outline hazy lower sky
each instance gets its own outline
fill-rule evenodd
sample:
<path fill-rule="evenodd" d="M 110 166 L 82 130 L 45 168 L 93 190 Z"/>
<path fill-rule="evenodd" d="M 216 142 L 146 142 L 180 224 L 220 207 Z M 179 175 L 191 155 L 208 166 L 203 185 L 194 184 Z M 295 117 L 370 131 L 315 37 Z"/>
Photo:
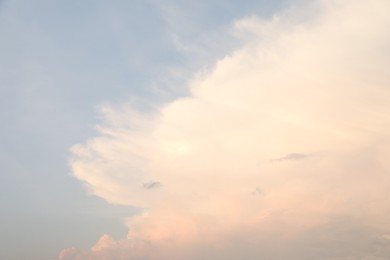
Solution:
<path fill-rule="evenodd" d="M 2 0 L 0 4 L 0 113 L 2 125 L 0 139 L 0 260 L 46 259 L 73 260 L 205 259 L 334 260 L 381 260 L 390 259 L 390 107 L 390 2 L 386 0 L 319 0 L 241 1 L 225 0 L 197 1 L 157 0 L 135 1 L 96 1 Z"/>

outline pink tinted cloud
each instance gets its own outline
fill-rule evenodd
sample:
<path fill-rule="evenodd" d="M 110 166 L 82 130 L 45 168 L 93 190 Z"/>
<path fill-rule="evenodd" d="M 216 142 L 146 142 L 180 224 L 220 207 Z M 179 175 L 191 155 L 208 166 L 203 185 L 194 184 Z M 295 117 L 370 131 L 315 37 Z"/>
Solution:
<path fill-rule="evenodd" d="M 281 14 L 270 21 L 262 21 L 252 18 L 236 22 L 237 30 L 246 30 L 246 45 L 217 62 L 212 70 L 197 76 L 189 84 L 191 95 L 166 104 L 152 115 L 142 115 L 126 106 L 117 110 L 106 107 L 102 110 L 108 123 L 101 127 L 101 136 L 91 139 L 85 144 L 73 146 L 71 166 L 74 176 L 87 184 L 90 192 L 112 203 L 145 207 L 145 213 L 124 221 L 129 229 L 128 238 L 115 240 L 105 234 L 90 250 L 66 249 L 61 252 L 60 259 L 310 259 L 386 259 L 390 257 L 389 237 L 390 201 L 386 196 L 390 183 L 389 173 L 390 135 L 390 79 L 387 70 L 389 66 L 390 26 L 390 3 L 384 0 L 370 1 L 321 1 L 299 10 L 293 9 Z M 306 18 L 298 21 L 297 12 Z"/>

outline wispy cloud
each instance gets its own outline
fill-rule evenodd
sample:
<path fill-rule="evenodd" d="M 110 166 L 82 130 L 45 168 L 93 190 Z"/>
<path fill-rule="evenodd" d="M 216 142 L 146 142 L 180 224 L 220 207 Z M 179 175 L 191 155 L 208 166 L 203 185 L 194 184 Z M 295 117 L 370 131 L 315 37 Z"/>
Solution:
<path fill-rule="evenodd" d="M 146 189 L 153 189 L 160 188 L 162 186 L 160 182 L 146 182 L 148 183 L 144 183 L 143 186 Z"/>
<path fill-rule="evenodd" d="M 304 159 L 310 156 L 311 155 L 300 153 L 292 153 L 285 155 L 285 156 L 273 159 L 270 161 L 281 161 L 279 162 L 283 161 L 298 160 Z"/>
<path fill-rule="evenodd" d="M 127 239 L 115 240 L 105 234 L 91 250 L 65 249 L 59 259 L 305 259 L 385 259 L 390 256 L 388 236 L 390 213 L 390 202 L 387 198 L 390 166 L 388 158 L 390 143 L 390 78 L 388 74 L 390 37 L 388 33 L 390 4 L 387 0 L 363 1 L 321 1 L 299 12 L 308 12 L 307 19 L 298 19 L 293 11 L 284 13 L 270 22 L 251 19 L 242 22 L 253 34 L 242 47 L 217 62 L 212 70 L 197 76 L 190 83 L 191 96 L 166 104 L 151 115 L 142 115 L 126 107 L 105 113 L 106 124 L 100 128 L 101 135 L 73 148 L 72 171 L 75 177 L 87 184 L 90 192 L 116 204 L 135 205 L 145 208 L 144 214 L 125 220 L 129 230 Z M 274 158 L 278 161 L 299 160 L 299 163 L 271 163 L 268 158 Z M 309 156 L 317 151 L 327 151 L 318 156 Z M 309 15 L 312 10 L 316 10 L 315 16 Z M 255 28 L 268 28 L 258 32 Z M 306 151 L 301 154 L 289 151 Z"/>

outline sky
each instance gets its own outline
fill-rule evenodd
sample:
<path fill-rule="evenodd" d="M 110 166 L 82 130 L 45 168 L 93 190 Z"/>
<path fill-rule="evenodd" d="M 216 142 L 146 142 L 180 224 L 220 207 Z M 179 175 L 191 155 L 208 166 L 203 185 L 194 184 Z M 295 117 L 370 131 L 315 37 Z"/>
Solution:
<path fill-rule="evenodd" d="M 2 124 L 0 139 L 0 260 L 39 259 L 79 260 L 198 259 L 384 260 L 390 258 L 390 200 L 387 195 L 390 185 L 390 76 L 387 70 L 390 65 L 390 2 L 386 0 L 320 0 L 240 1 L 226 0 L 197 1 L 159 0 L 137 1 L 94 1 L 2 0 L 0 4 L 0 116 Z"/>

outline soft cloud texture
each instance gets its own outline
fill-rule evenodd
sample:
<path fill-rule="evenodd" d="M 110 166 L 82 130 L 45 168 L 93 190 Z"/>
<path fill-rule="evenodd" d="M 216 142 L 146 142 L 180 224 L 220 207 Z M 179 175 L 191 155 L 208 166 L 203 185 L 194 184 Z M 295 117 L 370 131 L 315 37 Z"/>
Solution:
<path fill-rule="evenodd" d="M 236 33 L 247 40 L 244 46 L 217 62 L 212 70 L 198 74 L 190 84 L 191 95 L 167 104 L 150 114 L 137 113 L 128 104 L 118 109 L 107 107 L 101 108 L 106 124 L 99 127 L 101 135 L 73 148 L 72 171 L 75 177 L 84 182 L 91 193 L 115 204 L 133 205 L 145 208 L 145 214 L 125 220 L 129 229 L 128 238 L 116 241 L 106 234 L 90 250 L 66 249 L 60 253 L 60 259 L 306 259 L 388 259 L 390 255 L 390 200 L 386 197 L 390 184 L 389 172 L 390 136 L 390 77 L 387 70 L 390 65 L 390 4 L 387 0 L 365 1 L 335 1 L 319 1 L 303 9 L 293 9 L 274 17 L 271 21 L 262 21 L 253 17 L 236 22 Z"/>

